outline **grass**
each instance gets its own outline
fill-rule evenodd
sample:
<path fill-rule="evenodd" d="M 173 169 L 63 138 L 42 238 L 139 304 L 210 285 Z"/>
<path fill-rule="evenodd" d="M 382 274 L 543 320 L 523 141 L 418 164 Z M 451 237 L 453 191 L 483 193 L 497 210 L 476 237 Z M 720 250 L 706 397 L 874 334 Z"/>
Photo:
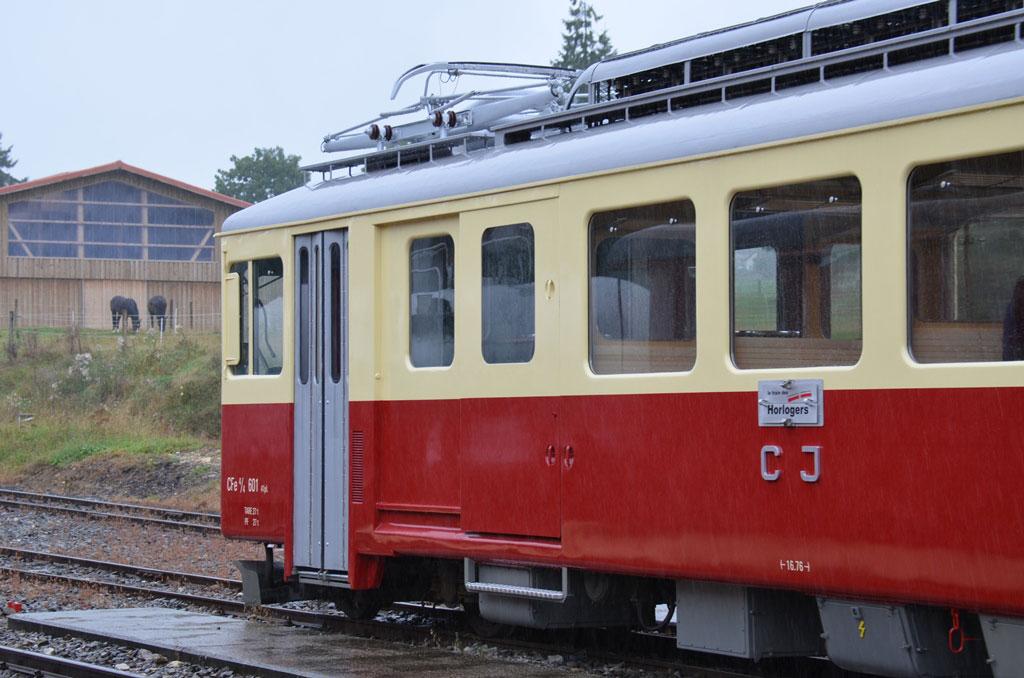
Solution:
<path fill-rule="evenodd" d="M 5 473 L 36 464 L 64 466 L 91 456 L 109 454 L 158 455 L 216 445 L 219 434 L 219 343 L 217 335 L 167 335 L 161 341 L 157 335 L 132 335 L 125 341 L 109 332 L 83 331 L 76 336 L 65 330 L 28 328 L 18 332 L 16 356 L 0 358 L 0 467 Z M 1 332 L 0 345 L 7 346 L 6 332 Z M 33 416 L 32 421 L 19 423 L 27 415 Z"/>
<path fill-rule="evenodd" d="M 162 454 L 199 449 L 204 441 L 188 436 L 175 437 L 149 433 L 143 434 L 119 432 L 108 430 L 101 426 L 90 426 L 75 422 L 62 422 L 46 421 L 27 425 L 8 424 L 0 426 L 0 466 L 7 468 L 16 468 L 29 463 L 42 463 L 54 466 L 63 466 L 96 454 Z"/>

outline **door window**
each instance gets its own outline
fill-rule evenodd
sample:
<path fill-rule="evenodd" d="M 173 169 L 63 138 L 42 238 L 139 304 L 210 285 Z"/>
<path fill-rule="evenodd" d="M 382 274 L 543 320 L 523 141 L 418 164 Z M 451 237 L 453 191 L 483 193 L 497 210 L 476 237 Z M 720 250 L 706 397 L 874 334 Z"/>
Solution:
<path fill-rule="evenodd" d="M 489 363 L 526 363 L 532 359 L 535 347 L 535 299 L 534 232 L 532 226 L 526 223 L 490 228 L 484 231 L 482 239 L 482 350 L 485 361 Z"/>
<path fill-rule="evenodd" d="M 452 236 L 445 235 L 414 239 L 411 243 L 410 252 L 410 361 L 414 367 L 434 367 L 451 365 L 454 354 L 454 245 Z"/>

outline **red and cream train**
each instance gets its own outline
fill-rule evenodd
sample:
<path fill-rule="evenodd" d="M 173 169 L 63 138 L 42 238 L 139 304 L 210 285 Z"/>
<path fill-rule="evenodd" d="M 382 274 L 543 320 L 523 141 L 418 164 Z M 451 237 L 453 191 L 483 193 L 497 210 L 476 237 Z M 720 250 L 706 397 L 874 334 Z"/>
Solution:
<path fill-rule="evenodd" d="M 284 573 L 247 572 L 263 597 L 294 590 L 337 598 L 352 614 L 368 614 L 388 599 L 433 599 L 465 604 L 482 622 L 547 627 L 651 624 L 655 605 L 676 604 L 678 647 L 752 658 L 825 654 L 844 667 L 888 676 L 1019 675 L 1024 669 L 1024 53 L 1022 2 L 859 0 L 829 3 L 600 62 L 578 74 L 514 66 L 539 77 L 539 86 L 479 102 L 427 99 L 428 121 L 328 137 L 325 149 L 370 140 L 372 152 L 318 165 L 324 179 L 232 215 L 219 239 L 224 269 L 223 467 L 222 520 L 224 535 L 284 546 Z M 467 71 L 492 65 L 446 64 L 414 74 Z"/>

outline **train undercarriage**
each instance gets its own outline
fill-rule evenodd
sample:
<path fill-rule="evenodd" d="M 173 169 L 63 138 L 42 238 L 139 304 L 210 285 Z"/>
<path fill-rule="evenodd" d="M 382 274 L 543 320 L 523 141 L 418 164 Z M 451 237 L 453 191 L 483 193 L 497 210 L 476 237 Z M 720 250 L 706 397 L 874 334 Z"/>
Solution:
<path fill-rule="evenodd" d="M 518 628 L 546 630 L 601 628 L 674 633 L 677 649 L 753 660 L 786 657 L 825 657 L 843 669 L 876 675 L 911 678 L 947 676 L 987 676 L 1012 678 L 1024 664 L 1024 620 L 944 607 L 807 595 L 799 592 L 711 582 L 636 577 L 573 569 L 411 557 L 390 559 L 385 566 L 381 587 L 361 591 L 325 582 L 320 585 L 292 577 L 286 581 L 281 561 L 274 561 L 274 545 L 267 545 L 265 561 L 240 561 L 246 603 L 263 604 L 312 599 L 330 600 L 351 619 L 369 619 L 395 601 L 427 602 L 465 609 L 468 627 L 483 638 L 508 636 Z"/>

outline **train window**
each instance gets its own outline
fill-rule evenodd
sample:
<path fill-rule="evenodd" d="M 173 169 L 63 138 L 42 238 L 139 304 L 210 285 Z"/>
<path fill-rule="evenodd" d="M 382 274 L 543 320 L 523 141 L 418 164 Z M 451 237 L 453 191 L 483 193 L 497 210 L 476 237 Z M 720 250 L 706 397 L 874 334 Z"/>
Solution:
<path fill-rule="evenodd" d="M 410 361 L 414 367 L 434 367 L 451 365 L 454 354 L 454 243 L 451 236 L 446 235 L 415 239 L 411 242 L 410 253 Z"/>
<path fill-rule="evenodd" d="M 490 228 L 484 231 L 482 239 L 482 352 L 487 363 L 523 363 L 532 360 L 535 346 L 535 295 L 534 234 L 532 226 L 526 223 Z"/>
<path fill-rule="evenodd" d="M 590 281 L 589 349 L 591 369 L 597 374 L 676 372 L 692 369 L 695 361 L 695 263 L 695 211 L 692 201 L 675 202 L 596 213 L 589 223 Z"/>
<path fill-rule="evenodd" d="M 299 364 L 299 380 L 304 385 L 308 383 L 309 377 L 309 322 L 310 318 L 309 289 L 310 280 L 309 261 L 309 250 L 305 247 L 301 247 L 299 253 L 299 299 L 298 308 L 299 330 L 298 350 Z"/>
<path fill-rule="evenodd" d="M 737 193 L 731 206 L 733 355 L 735 366 L 745 369 L 847 365 L 855 364 L 861 355 L 861 192 L 858 180 L 854 176 Z"/>
<path fill-rule="evenodd" d="M 341 340 L 342 329 L 341 278 L 341 265 L 340 246 L 336 243 L 330 246 L 330 281 L 331 307 L 330 311 L 331 335 L 330 358 L 331 380 L 335 383 L 339 383 L 341 379 L 341 365 L 342 361 Z"/>
<path fill-rule="evenodd" d="M 239 340 L 240 346 L 238 363 L 231 366 L 231 370 L 234 375 L 248 375 L 249 359 L 249 291 L 248 282 L 249 262 L 238 262 L 231 265 L 230 272 L 239 274 Z"/>
<path fill-rule="evenodd" d="M 322 318 L 323 312 L 322 289 L 321 252 L 319 246 L 314 246 L 312 250 L 312 279 L 314 281 L 313 298 L 313 368 L 312 379 L 314 384 L 321 383 L 323 373 L 322 360 L 323 348 L 321 344 L 323 336 Z"/>
<path fill-rule="evenodd" d="M 910 349 L 915 361 L 922 363 L 1024 360 L 1024 151 L 920 166 L 914 169 L 909 178 L 910 300 Z"/>
<path fill-rule="evenodd" d="M 253 373 L 259 375 L 275 375 L 281 373 L 283 356 L 283 273 L 282 260 L 278 258 L 253 261 L 253 278 L 255 282 L 253 300 Z"/>

